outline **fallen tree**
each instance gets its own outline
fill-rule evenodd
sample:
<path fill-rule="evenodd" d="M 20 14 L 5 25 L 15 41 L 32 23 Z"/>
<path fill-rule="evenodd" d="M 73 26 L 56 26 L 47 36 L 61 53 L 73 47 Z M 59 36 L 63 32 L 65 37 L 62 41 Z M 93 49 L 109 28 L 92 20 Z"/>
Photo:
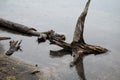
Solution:
<path fill-rule="evenodd" d="M 80 59 L 78 58 L 84 54 L 98 54 L 107 52 L 107 49 L 102 47 L 93 45 L 88 45 L 90 44 L 85 43 L 83 36 L 84 28 L 85 19 L 88 12 L 88 10 L 90 3 L 91 0 L 87 0 L 89 1 L 87 2 L 85 7 L 83 11 L 78 19 L 74 33 L 73 41 L 71 43 L 67 43 L 63 41 L 54 41 L 51 43 L 59 46 L 67 50 L 72 52 L 72 57 L 73 55 L 74 59 L 71 63 L 70 66 L 74 66 L 77 61 L 78 60 Z"/>
<path fill-rule="evenodd" d="M 10 21 L 0 18 L 0 27 L 12 30 L 18 32 L 22 34 L 24 34 L 32 36 L 37 36 L 38 38 L 38 42 L 42 42 L 43 40 L 43 42 L 47 40 L 51 41 L 52 40 L 64 41 L 65 40 L 65 36 L 62 34 L 54 33 L 56 32 L 52 30 L 44 32 L 38 32 L 36 29 L 28 27 L 24 25 L 23 25 Z"/>

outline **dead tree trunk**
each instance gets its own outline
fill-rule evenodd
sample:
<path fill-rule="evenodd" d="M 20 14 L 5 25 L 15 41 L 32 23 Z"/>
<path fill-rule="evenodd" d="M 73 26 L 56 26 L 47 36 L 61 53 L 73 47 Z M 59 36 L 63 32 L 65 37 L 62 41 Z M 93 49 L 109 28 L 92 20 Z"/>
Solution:
<path fill-rule="evenodd" d="M 73 40 L 71 44 L 70 42 L 70 44 L 63 41 L 54 41 L 53 44 L 57 45 L 64 48 L 64 49 L 71 50 L 72 51 L 72 55 L 74 58 L 73 62 L 71 62 L 71 66 L 73 66 L 78 59 L 79 57 L 80 56 L 84 54 L 98 54 L 107 52 L 107 49 L 99 46 L 90 45 L 85 43 L 83 36 L 84 26 L 86 16 L 88 12 L 88 10 L 90 3 L 91 0 L 87 0 L 89 1 L 87 2 L 85 7 L 83 11 L 78 19 L 75 30 Z"/>
<path fill-rule="evenodd" d="M 30 28 L 26 26 L 13 22 L 0 18 L 0 27 L 1 27 L 12 30 L 17 32 L 21 32 L 20 33 L 29 35 L 33 36 L 37 36 L 38 38 L 38 42 L 46 41 L 47 40 L 51 40 L 49 41 L 53 40 L 64 41 L 65 40 L 65 36 L 62 34 L 54 33 L 56 32 L 52 30 L 44 32 L 39 32 L 35 29 L 34 28 Z"/>

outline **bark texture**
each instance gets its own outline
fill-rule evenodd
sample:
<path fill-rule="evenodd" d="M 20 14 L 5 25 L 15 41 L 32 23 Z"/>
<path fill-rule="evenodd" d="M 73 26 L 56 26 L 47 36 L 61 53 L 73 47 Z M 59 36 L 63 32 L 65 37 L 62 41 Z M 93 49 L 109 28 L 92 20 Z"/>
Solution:
<path fill-rule="evenodd" d="M 53 40 L 64 41 L 65 40 L 65 36 L 62 34 L 55 33 L 55 31 L 51 30 L 44 32 L 38 32 L 35 28 L 31 28 L 27 26 L 16 23 L 11 21 L 0 18 L 0 27 L 12 30 L 18 32 L 22 34 L 24 34 L 32 36 L 37 36 L 38 38 L 38 42 L 40 42 L 38 43 L 43 42 L 47 40 L 52 41 Z"/>
<path fill-rule="evenodd" d="M 85 43 L 83 35 L 84 29 L 84 25 L 86 16 L 88 12 L 89 7 L 91 0 L 88 0 L 85 7 L 83 11 L 78 19 L 75 29 L 74 34 L 73 41 L 71 43 L 67 43 L 63 41 L 54 41 L 53 44 L 57 45 L 63 48 L 72 52 L 72 57 L 73 55 L 74 59 L 71 63 L 70 66 L 74 66 L 75 64 L 79 59 L 79 57 L 85 54 L 93 54 L 98 55 L 96 54 L 104 53 L 108 51 L 107 49 L 102 47 L 93 45 L 88 45 L 90 44 Z"/>

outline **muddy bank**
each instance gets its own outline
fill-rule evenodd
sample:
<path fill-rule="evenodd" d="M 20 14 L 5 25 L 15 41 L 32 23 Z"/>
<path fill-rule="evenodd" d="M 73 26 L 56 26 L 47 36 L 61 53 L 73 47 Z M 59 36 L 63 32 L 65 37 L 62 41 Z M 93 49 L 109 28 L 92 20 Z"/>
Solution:
<path fill-rule="evenodd" d="M 0 54 L 0 80 L 46 80 L 44 79 L 40 79 L 40 74 L 41 72 L 34 74 L 30 74 L 36 70 L 36 67 L 32 65 L 27 64 L 23 62 L 17 60 L 6 56 L 2 54 Z"/>

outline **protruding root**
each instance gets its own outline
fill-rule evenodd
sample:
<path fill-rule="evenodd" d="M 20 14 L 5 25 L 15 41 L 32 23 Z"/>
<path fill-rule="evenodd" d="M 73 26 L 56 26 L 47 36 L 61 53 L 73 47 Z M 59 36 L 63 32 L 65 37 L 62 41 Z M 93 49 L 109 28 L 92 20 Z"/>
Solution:
<path fill-rule="evenodd" d="M 8 51 L 7 50 L 6 55 L 10 56 L 11 55 L 16 51 L 21 50 L 20 46 L 21 47 L 20 45 L 22 41 L 23 40 L 17 41 L 13 41 L 15 40 L 8 42 L 10 43 L 10 47 Z"/>

